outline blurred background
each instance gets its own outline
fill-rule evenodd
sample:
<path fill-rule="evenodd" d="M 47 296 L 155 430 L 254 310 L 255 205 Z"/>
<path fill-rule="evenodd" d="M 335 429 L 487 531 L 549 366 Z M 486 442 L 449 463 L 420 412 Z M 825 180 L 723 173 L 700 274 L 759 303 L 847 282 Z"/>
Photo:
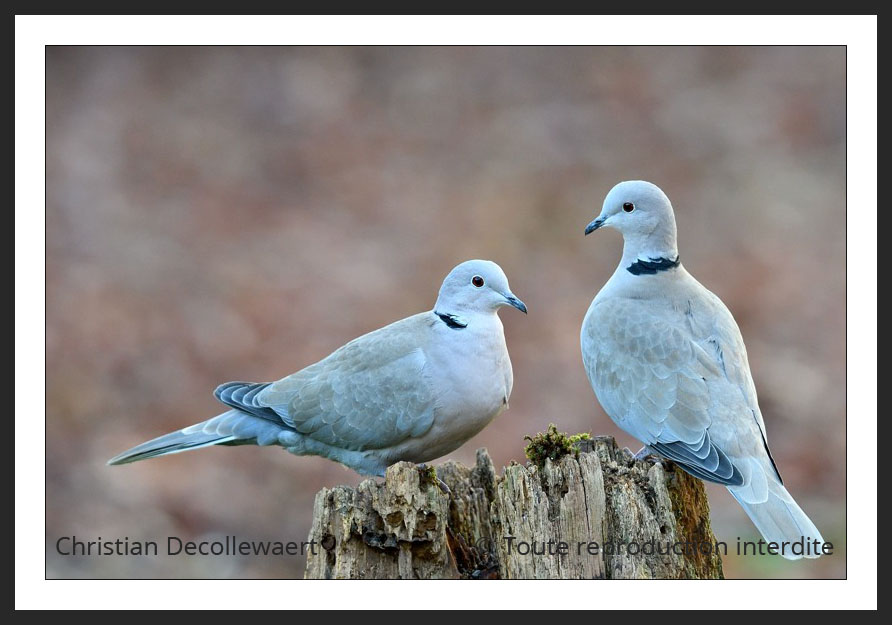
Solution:
<path fill-rule="evenodd" d="M 837 551 L 832 557 L 790 563 L 779 557 L 726 557 L 726 577 L 845 577 L 845 50 L 841 47 L 500 47 L 90 48 L 48 47 L 47 52 L 47 335 L 47 576 L 52 577 L 302 577 L 305 560 L 293 557 L 61 557 L 54 552 L 57 537 L 206 540 L 231 535 L 254 540 L 306 540 L 315 493 L 324 486 L 359 484 L 360 476 L 326 459 L 292 456 L 277 448 L 213 448 L 120 467 L 106 467 L 106 460 L 129 446 L 222 412 L 211 391 L 224 380 L 275 380 L 327 355 L 351 338 L 433 306 L 441 279 L 456 263 L 472 257 L 497 260 L 531 313 L 501 312 L 516 375 L 510 410 L 450 457 L 471 464 L 477 447 L 487 447 L 498 467 L 523 458 L 523 436 L 555 423 L 563 430 L 610 434 L 635 451 L 641 446 L 611 423 L 597 403 L 580 363 L 579 328 L 590 301 L 618 264 L 622 238 L 613 230 L 584 239 L 583 228 L 598 213 L 605 193 L 619 180 L 641 178 L 661 185 L 675 205 L 685 267 L 730 306 L 744 334 L 772 449 L 787 485 Z M 757 539 L 756 530 L 725 488 L 709 486 L 714 531 L 721 540 Z"/>

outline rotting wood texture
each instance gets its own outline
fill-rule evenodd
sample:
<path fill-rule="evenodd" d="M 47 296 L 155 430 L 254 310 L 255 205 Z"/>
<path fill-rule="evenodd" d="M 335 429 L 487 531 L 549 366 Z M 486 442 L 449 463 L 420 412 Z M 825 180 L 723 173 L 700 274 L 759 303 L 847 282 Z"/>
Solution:
<path fill-rule="evenodd" d="M 722 577 L 721 557 L 710 526 L 708 501 L 702 483 L 668 461 L 636 460 L 628 450 L 618 449 L 612 436 L 577 442 L 577 451 L 555 461 L 547 460 L 541 470 L 534 465 L 511 464 L 498 477 L 487 451 L 480 448 L 473 469 L 450 461 L 436 467 L 437 476 L 450 488 L 446 495 L 432 476 L 409 463 L 399 463 L 389 468 L 384 482 L 368 479 L 354 489 L 346 487 L 325 488 L 317 494 L 310 538 L 318 547 L 308 555 L 305 577 L 327 579 L 577 579 L 584 578 L 641 579 L 713 579 Z"/>

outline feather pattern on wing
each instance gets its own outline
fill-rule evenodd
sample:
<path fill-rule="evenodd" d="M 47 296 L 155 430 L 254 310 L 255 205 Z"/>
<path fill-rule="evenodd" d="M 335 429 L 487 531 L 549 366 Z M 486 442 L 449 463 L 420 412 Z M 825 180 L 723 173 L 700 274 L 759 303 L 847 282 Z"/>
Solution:
<path fill-rule="evenodd" d="M 411 437 L 419 437 L 429 430 L 434 421 L 436 402 L 434 388 L 426 372 L 427 313 L 402 320 L 349 342 L 326 358 L 292 375 L 270 384 L 252 387 L 242 395 L 234 394 L 230 399 L 250 402 L 245 410 L 272 414 L 299 433 L 324 444 L 350 450 L 378 449 L 392 446 Z"/>
<path fill-rule="evenodd" d="M 745 479 L 724 450 L 724 440 L 714 441 L 711 429 L 724 413 L 736 407 L 719 403 L 731 400 L 747 413 L 751 410 L 746 404 L 747 393 L 727 374 L 716 350 L 709 347 L 709 339 L 698 341 L 691 337 L 690 327 L 685 327 L 686 312 L 680 311 L 675 315 L 654 315 L 649 301 L 621 298 L 611 298 L 593 305 L 583 330 L 585 366 L 599 399 L 607 412 L 627 431 L 656 452 L 683 465 L 698 477 L 726 485 L 741 485 Z"/>

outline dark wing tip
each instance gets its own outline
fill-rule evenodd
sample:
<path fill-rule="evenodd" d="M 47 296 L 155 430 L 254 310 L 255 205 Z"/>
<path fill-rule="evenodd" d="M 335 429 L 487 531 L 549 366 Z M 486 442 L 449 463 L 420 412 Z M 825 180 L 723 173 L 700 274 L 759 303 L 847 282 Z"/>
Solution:
<path fill-rule="evenodd" d="M 743 484 L 743 476 L 737 468 L 721 450 L 709 441 L 708 443 L 709 457 L 714 459 L 716 466 L 711 468 L 703 465 L 705 458 L 694 453 L 695 449 L 690 445 L 681 441 L 648 443 L 648 447 L 657 453 L 675 462 L 690 474 L 703 480 L 727 486 L 739 486 Z M 701 451 L 705 444 L 701 444 L 697 451 Z"/>

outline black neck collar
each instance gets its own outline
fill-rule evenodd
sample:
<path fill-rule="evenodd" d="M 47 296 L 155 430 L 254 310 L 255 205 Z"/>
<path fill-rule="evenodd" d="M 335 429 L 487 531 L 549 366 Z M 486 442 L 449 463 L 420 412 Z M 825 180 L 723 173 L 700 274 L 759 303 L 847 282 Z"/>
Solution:
<path fill-rule="evenodd" d="M 676 267 L 680 264 L 679 256 L 676 255 L 675 260 L 663 257 L 655 258 L 651 258 L 647 260 L 638 259 L 625 269 L 634 275 L 655 274 L 662 271 L 666 271 Z"/>
<path fill-rule="evenodd" d="M 467 327 L 467 323 L 461 321 L 459 317 L 451 314 L 445 314 L 434 311 L 437 316 L 451 329 L 459 330 Z"/>

